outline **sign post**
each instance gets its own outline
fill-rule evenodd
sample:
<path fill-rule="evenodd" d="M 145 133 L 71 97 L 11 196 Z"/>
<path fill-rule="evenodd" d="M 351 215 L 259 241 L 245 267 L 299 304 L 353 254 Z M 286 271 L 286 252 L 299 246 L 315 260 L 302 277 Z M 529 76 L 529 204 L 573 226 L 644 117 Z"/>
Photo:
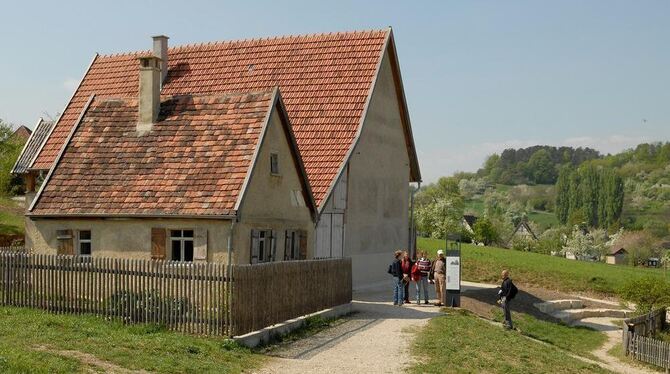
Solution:
<path fill-rule="evenodd" d="M 461 250 L 460 235 L 450 235 L 447 237 L 445 254 L 446 262 L 446 296 L 445 305 L 451 307 L 460 307 L 461 275 Z"/>

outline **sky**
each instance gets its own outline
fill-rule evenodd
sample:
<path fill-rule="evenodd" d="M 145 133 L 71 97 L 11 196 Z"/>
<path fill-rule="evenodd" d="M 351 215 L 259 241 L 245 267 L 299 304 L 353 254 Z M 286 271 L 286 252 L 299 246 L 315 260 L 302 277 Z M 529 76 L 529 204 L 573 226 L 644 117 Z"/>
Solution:
<path fill-rule="evenodd" d="M 171 45 L 307 33 L 393 28 L 416 146 L 424 182 L 430 182 L 456 171 L 477 171 L 487 156 L 502 150 L 539 144 L 592 147 L 604 153 L 614 153 L 643 142 L 670 140 L 670 1 L 664 1 L 436 1 L 176 1 L 95 1 L 23 2 L 0 0 L 2 19 L 0 25 L 0 120 L 32 128 L 39 117 L 54 117 L 62 111 L 96 52 L 105 54 L 152 48 L 150 35 L 168 34 Z"/>

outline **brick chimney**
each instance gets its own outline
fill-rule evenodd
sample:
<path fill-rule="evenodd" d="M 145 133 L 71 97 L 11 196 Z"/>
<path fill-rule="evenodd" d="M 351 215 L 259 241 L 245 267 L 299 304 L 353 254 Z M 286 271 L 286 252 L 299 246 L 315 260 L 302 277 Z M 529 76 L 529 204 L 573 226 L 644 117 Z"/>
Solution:
<path fill-rule="evenodd" d="M 137 131 L 141 134 L 145 133 L 151 130 L 152 126 L 157 120 L 160 107 L 160 99 L 161 59 L 154 56 L 144 56 L 139 58 L 140 65 L 139 80 L 139 95 Z"/>
<path fill-rule="evenodd" d="M 162 89 L 162 84 L 166 77 L 168 72 L 167 65 L 168 67 L 168 37 L 164 35 L 158 35 L 152 37 L 153 41 L 153 55 L 161 59 L 161 87 Z"/>

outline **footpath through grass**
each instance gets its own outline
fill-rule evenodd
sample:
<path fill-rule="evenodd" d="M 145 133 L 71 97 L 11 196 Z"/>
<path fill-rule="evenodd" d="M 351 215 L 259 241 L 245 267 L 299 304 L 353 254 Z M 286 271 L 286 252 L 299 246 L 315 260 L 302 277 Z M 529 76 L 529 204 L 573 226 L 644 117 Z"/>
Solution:
<path fill-rule="evenodd" d="M 94 356 L 95 360 L 104 364 L 108 363 L 123 369 L 142 370 L 159 373 L 237 373 L 258 367 L 264 362 L 265 358 L 226 339 L 218 337 L 195 337 L 172 332 L 153 325 L 126 326 L 117 322 L 110 322 L 91 316 L 54 315 L 32 309 L 8 307 L 0 307 L 0 373 L 63 373 L 101 371 L 111 371 L 98 364 L 84 361 L 77 357 L 77 352 Z M 67 354 L 59 351 L 76 351 L 75 354 Z"/>
<path fill-rule="evenodd" d="M 559 257 L 492 247 L 481 247 L 468 244 L 463 244 L 462 249 L 462 279 L 469 281 L 491 283 L 498 283 L 500 279 L 500 271 L 505 268 L 510 270 L 515 283 L 530 285 L 565 292 L 582 292 L 610 296 L 615 296 L 623 284 L 630 280 L 649 276 L 670 279 L 669 273 L 662 269 L 648 269 L 571 260 Z M 419 250 L 426 250 L 434 258 L 437 249 L 444 249 L 446 243 L 442 240 L 426 238 L 419 238 L 417 243 Z"/>
<path fill-rule="evenodd" d="M 448 311 L 447 315 L 435 318 L 416 336 L 411 352 L 418 362 L 408 370 L 413 373 L 555 373 L 603 373 L 607 372 L 599 367 L 579 360 L 556 347 L 533 341 L 514 331 L 508 331 L 472 315 L 465 311 Z"/>

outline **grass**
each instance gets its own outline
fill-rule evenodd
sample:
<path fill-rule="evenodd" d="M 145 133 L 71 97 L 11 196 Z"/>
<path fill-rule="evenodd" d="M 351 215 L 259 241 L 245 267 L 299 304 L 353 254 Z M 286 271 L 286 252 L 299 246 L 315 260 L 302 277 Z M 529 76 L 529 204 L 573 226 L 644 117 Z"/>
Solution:
<path fill-rule="evenodd" d="M 258 367 L 264 362 L 264 357 L 238 345 L 231 340 L 218 337 L 195 337 L 172 332 L 155 325 L 142 325 L 126 326 L 120 323 L 107 321 L 91 316 L 52 315 L 45 312 L 23 308 L 9 307 L 0 307 L 0 373 L 65 373 L 101 370 L 101 368 L 55 351 L 76 351 L 95 356 L 99 360 L 130 370 L 144 370 L 160 373 L 237 373 Z"/>
<path fill-rule="evenodd" d="M 528 314 L 513 312 L 513 321 L 516 328 L 520 330 L 522 334 L 547 343 L 579 355 L 595 359 L 590 353 L 604 344 L 607 338 L 604 333 L 582 326 L 570 326 L 560 323 L 556 323 L 540 320 Z M 493 315 L 496 321 L 502 322 L 503 318 L 502 313 L 498 307 Z"/>
<path fill-rule="evenodd" d="M 0 197 L 0 235 L 24 235 L 24 213 L 23 202 L 17 202 L 8 197 Z"/>
<path fill-rule="evenodd" d="M 534 222 L 539 225 L 542 230 L 545 230 L 552 227 L 557 227 L 559 224 L 557 216 L 554 213 L 538 211 L 533 211 L 528 214 L 528 219 Z M 537 232 L 536 235 L 540 235 Z"/>
<path fill-rule="evenodd" d="M 432 319 L 428 324 L 415 338 L 412 348 L 412 353 L 418 363 L 408 369 L 413 373 L 477 373 L 481 372 L 494 373 L 605 373 L 600 367 L 580 361 L 554 346 L 541 344 L 525 337 L 517 332 L 507 331 L 482 319 L 475 317 L 464 311 L 454 311 L 446 315 Z"/>
<path fill-rule="evenodd" d="M 515 282 L 525 285 L 530 285 L 565 292 L 578 292 L 589 293 L 602 296 L 615 296 L 623 284 L 630 280 L 649 276 L 670 279 L 670 275 L 664 269 L 649 269 L 570 260 L 564 258 L 534 253 L 517 251 L 492 247 L 481 247 L 466 244 L 462 245 L 462 279 L 470 281 L 492 283 L 498 283 L 501 269 L 509 269 Z M 435 256 L 436 250 L 445 247 L 444 241 L 435 239 L 418 238 L 418 249 L 425 250 Z"/>

